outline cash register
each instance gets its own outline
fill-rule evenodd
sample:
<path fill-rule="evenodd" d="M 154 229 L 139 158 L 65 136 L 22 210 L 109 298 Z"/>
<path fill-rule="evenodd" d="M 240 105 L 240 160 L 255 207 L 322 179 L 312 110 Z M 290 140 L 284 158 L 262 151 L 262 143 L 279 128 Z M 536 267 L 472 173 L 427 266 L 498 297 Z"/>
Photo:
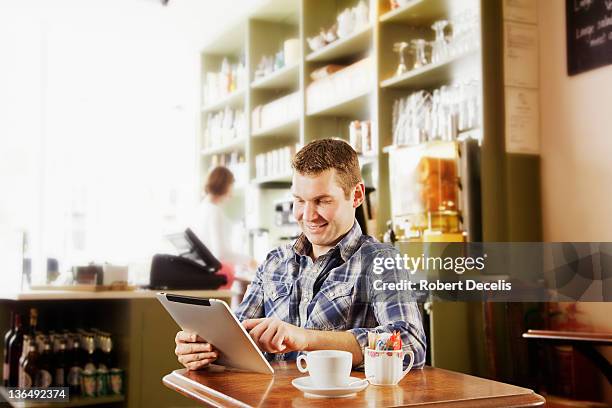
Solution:
<path fill-rule="evenodd" d="M 172 234 L 165 237 L 179 250 L 179 255 L 159 254 L 154 255 L 151 267 L 149 288 L 165 290 L 174 289 L 180 290 L 203 289 L 216 289 L 228 282 L 226 276 L 217 273 L 221 268 L 220 262 L 199 239 L 189 227 L 184 233 Z"/>

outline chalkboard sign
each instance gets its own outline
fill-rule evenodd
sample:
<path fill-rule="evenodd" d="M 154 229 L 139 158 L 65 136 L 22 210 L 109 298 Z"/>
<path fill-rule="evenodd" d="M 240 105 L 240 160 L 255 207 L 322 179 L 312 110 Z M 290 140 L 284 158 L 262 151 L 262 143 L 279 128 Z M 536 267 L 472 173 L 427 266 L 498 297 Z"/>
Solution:
<path fill-rule="evenodd" d="M 612 0 L 566 0 L 567 34 L 567 54 L 568 72 L 570 76 L 612 63 Z"/>

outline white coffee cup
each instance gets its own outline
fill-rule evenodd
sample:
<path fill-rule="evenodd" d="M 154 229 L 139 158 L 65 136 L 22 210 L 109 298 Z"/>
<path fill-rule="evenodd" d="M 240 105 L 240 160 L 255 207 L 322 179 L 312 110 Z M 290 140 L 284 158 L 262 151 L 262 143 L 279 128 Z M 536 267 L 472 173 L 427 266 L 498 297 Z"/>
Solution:
<path fill-rule="evenodd" d="M 413 365 L 415 356 L 411 350 L 403 350 L 381 351 L 366 348 L 364 353 L 365 373 L 366 378 L 372 385 L 394 385 L 403 379 L 405 375 L 409 372 Z M 410 362 L 407 368 L 403 370 L 403 360 L 406 355 L 410 355 Z"/>
<path fill-rule="evenodd" d="M 285 65 L 288 66 L 296 64 L 300 61 L 301 56 L 300 43 L 299 39 L 295 38 L 285 40 L 283 47 L 285 61 Z"/>
<path fill-rule="evenodd" d="M 316 351 L 312 351 L 298 357 L 296 362 L 298 370 L 303 373 L 308 372 L 312 382 L 315 387 L 325 388 L 344 387 L 348 385 L 352 366 L 352 354 L 346 351 L 332 350 L 320 350 Z M 306 367 L 302 366 L 302 362 L 306 362 Z"/>

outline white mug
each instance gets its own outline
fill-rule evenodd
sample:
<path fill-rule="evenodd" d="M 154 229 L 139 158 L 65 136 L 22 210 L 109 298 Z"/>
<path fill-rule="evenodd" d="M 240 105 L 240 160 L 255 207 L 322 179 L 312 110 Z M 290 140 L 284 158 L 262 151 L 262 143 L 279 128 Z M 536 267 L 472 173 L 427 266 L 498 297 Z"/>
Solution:
<path fill-rule="evenodd" d="M 366 348 L 364 353 L 365 371 L 366 378 L 372 385 L 394 385 L 403 379 L 405 375 L 409 372 L 413 365 L 415 356 L 411 350 L 405 350 L 379 351 Z M 403 362 L 405 355 L 410 355 L 410 362 L 407 368 L 403 371 Z"/>
<path fill-rule="evenodd" d="M 300 42 L 296 37 L 291 39 L 287 39 L 284 43 L 283 49 L 284 51 L 285 65 L 288 66 L 298 63 L 301 57 Z"/>
<path fill-rule="evenodd" d="M 352 354 L 346 351 L 332 350 L 320 350 L 316 351 L 312 351 L 298 357 L 296 362 L 298 370 L 303 373 L 308 372 L 312 382 L 315 387 L 323 388 L 344 387 L 348 385 L 352 366 Z M 302 362 L 306 362 L 306 367 L 303 367 Z"/>

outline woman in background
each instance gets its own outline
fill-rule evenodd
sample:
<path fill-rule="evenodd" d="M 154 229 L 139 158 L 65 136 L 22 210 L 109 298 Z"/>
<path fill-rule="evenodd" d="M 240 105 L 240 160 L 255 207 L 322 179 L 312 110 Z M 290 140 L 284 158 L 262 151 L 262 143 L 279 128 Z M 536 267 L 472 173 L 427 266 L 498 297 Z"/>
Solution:
<path fill-rule="evenodd" d="M 204 187 L 205 196 L 198 208 L 196 220 L 192 226 L 192 229 L 200 239 L 223 265 L 221 273 L 226 274 L 228 278 L 228 287 L 231 286 L 233 278 L 233 265 L 240 264 L 251 267 L 257 264 L 248 255 L 235 252 L 231 249 L 232 236 L 231 238 L 232 224 L 223 211 L 223 206 L 230 199 L 235 178 L 231 171 L 222 165 L 211 169 Z"/>

